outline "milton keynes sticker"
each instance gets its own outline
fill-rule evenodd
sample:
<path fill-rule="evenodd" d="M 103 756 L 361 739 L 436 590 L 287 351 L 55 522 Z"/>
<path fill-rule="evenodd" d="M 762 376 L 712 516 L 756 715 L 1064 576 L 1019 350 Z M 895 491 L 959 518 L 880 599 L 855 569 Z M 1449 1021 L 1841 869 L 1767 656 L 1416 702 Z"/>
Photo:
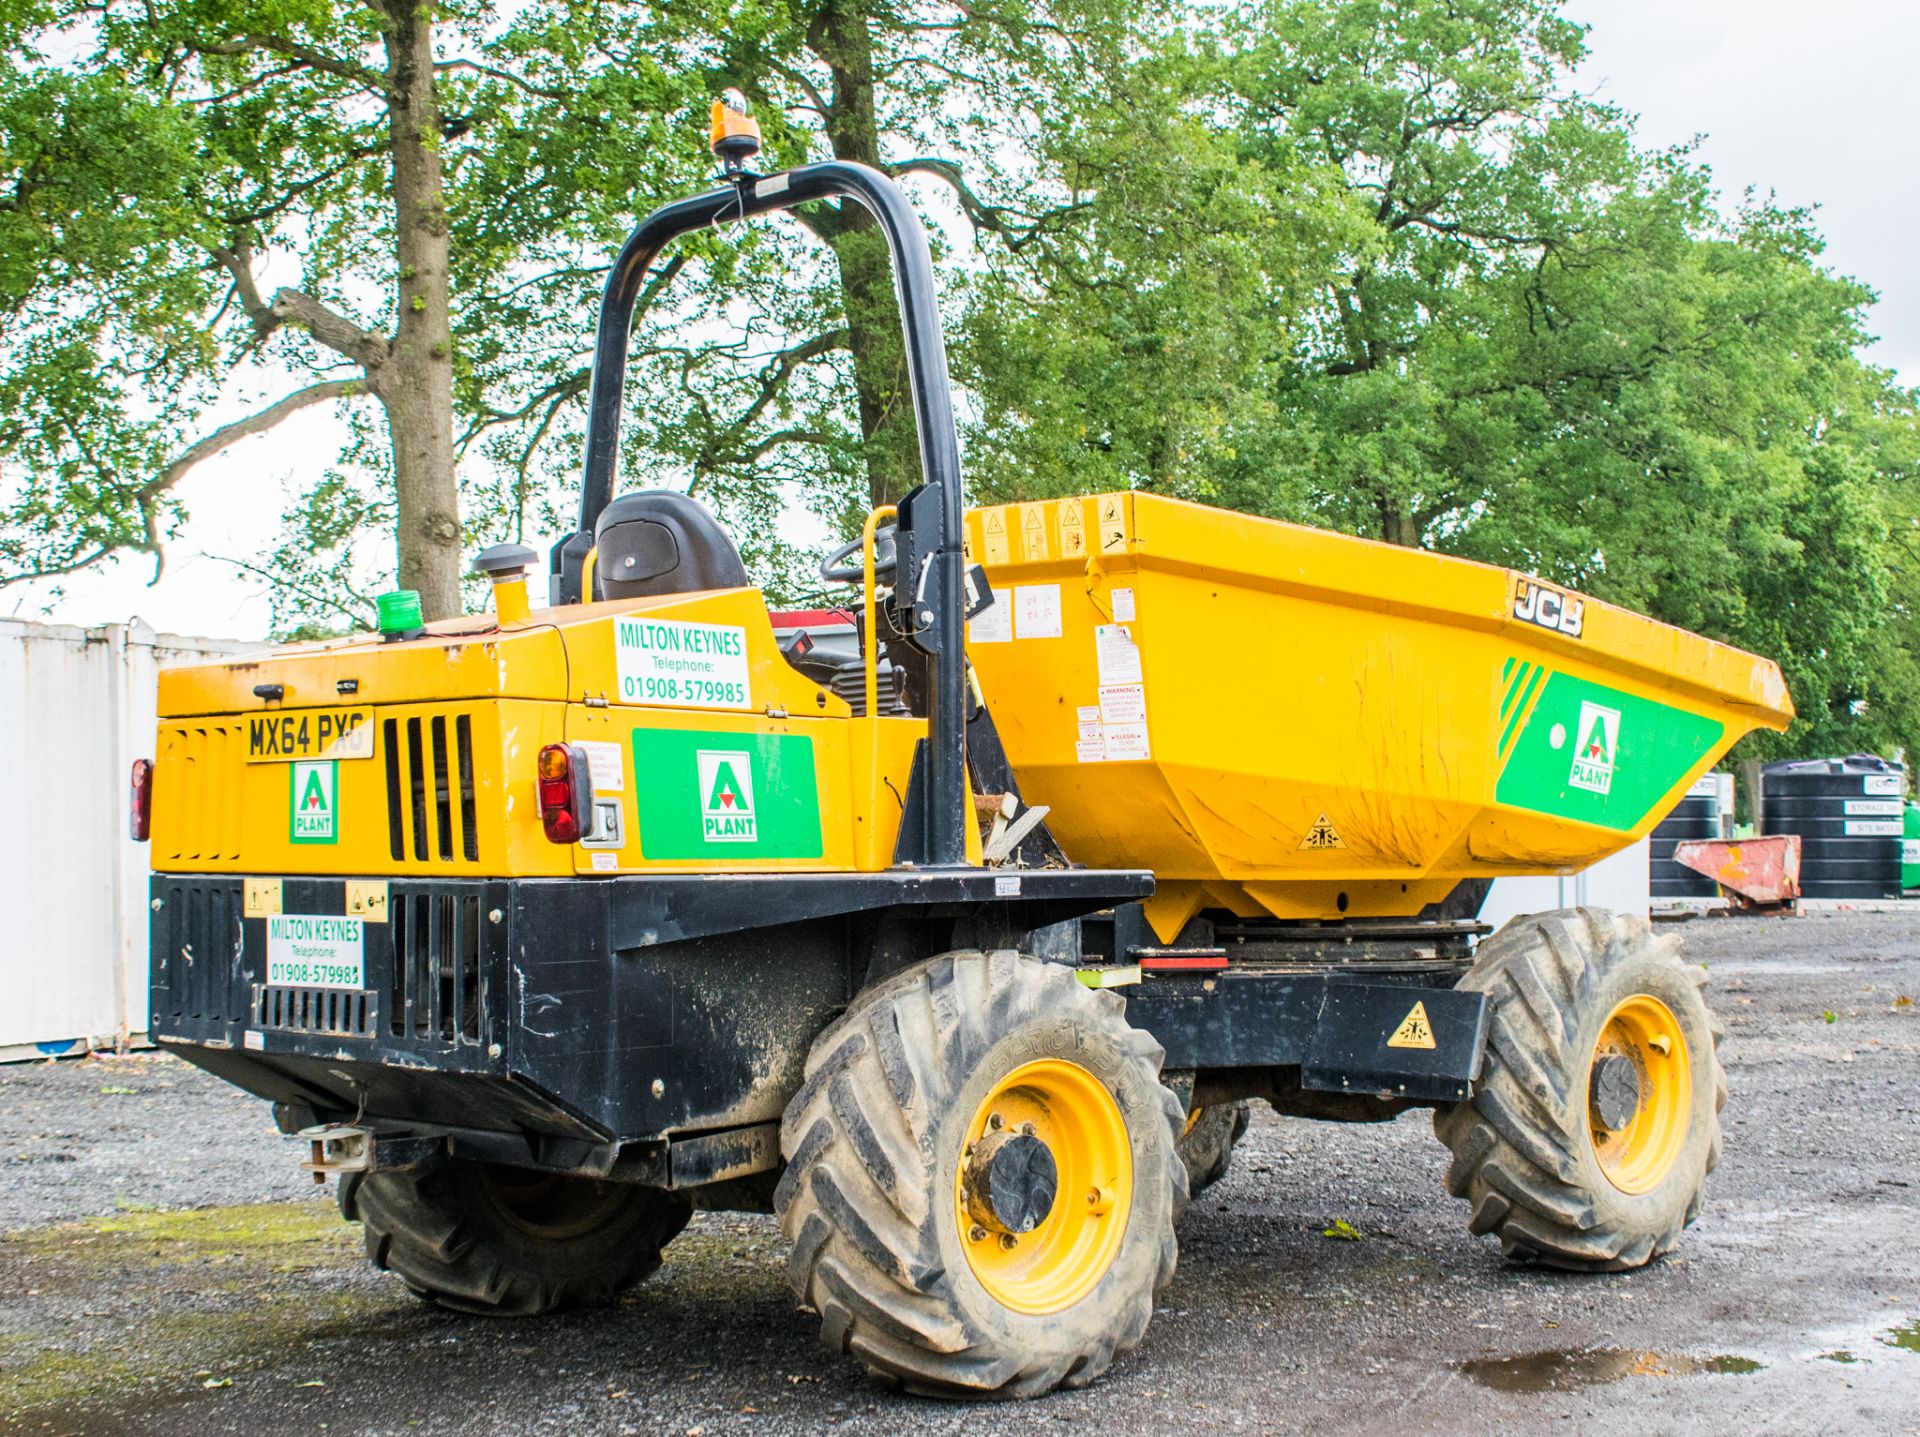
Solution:
<path fill-rule="evenodd" d="M 616 662 L 619 700 L 624 703 L 676 707 L 747 709 L 752 707 L 745 629 L 741 626 L 625 617 L 615 620 Z"/>

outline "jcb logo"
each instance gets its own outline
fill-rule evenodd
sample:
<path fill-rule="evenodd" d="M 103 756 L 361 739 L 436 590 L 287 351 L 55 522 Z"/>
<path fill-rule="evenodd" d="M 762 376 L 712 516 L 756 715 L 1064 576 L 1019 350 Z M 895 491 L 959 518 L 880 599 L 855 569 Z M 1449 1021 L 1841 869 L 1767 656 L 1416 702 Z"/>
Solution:
<path fill-rule="evenodd" d="M 1578 597 L 1528 579 L 1518 579 L 1516 583 L 1512 612 L 1515 618 L 1570 637 L 1578 638 L 1582 636 L 1584 618 L 1584 600 Z"/>

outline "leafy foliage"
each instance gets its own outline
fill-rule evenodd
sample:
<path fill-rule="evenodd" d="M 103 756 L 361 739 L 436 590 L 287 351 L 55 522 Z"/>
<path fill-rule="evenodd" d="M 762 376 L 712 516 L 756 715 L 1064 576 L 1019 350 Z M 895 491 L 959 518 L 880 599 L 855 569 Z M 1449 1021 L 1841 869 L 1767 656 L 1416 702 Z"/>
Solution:
<path fill-rule="evenodd" d="M 394 533 L 403 572 L 425 512 L 407 499 L 423 424 L 460 476 L 460 543 L 570 527 L 593 321 L 608 257 L 640 214 L 707 181 L 703 107 L 727 83 L 753 95 L 775 166 L 835 155 L 900 174 L 935 225 L 976 495 L 1001 499 L 1136 486 L 1518 567 L 1781 659 L 1803 714 L 1795 732 L 1755 751 L 1824 751 L 1911 743 L 1920 701 L 1915 396 L 1861 360 L 1871 291 L 1825 269 L 1812 217 L 1753 198 L 1729 207 L 1690 152 L 1648 152 L 1622 113 L 1575 90 L 1586 34 L 1557 0 L 1222 0 L 1202 8 L 1116 0 L 865 1 L 446 3 L 431 11 L 431 89 L 400 96 L 396 3 L 0 0 L 0 313 L 0 577 L 66 572 L 127 548 L 157 554 L 185 520 L 173 486 L 195 461 L 309 403 L 341 406 L 351 439 L 324 480 L 293 499 L 273 570 L 285 626 L 349 624 L 391 571 L 372 537 Z M 777 597 L 803 598 L 815 583 L 796 516 L 840 532 L 918 477 L 906 383 L 879 237 L 858 209 L 822 205 L 686 243 L 650 280 L 635 323 L 623 460 L 628 482 L 687 487 L 718 508 Z M 442 314 L 450 397 L 425 418 L 398 406 L 386 368 Z M 423 103 L 442 199 L 405 209 L 407 114 Z M 444 217 L 447 273 L 432 284 L 404 261 L 408 214 Z"/>
<path fill-rule="evenodd" d="M 1163 129 L 1118 121 L 1120 172 L 1109 171 L 1063 282 L 999 277 L 975 291 L 969 377 L 988 400 L 973 446 L 976 469 L 1003 498 L 1105 484 L 1143 487 L 1516 567 L 1780 659 L 1802 714 L 1790 735 L 1751 740 L 1750 750 L 1804 753 L 1904 745 L 1916 734 L 1913 624 L 1895 577 L 1913 562 L 1888 536 L 1913 537 L 1914 397 L 1860 360 L 1869 290 L 1824 271 L 1810 216 L 1754 201 L 1723 214 L 1705 172 L 1684 152 L 1648 154 L 1635 143 L 1627 116 L 1575 94 L 1569 78 L 1585 40 L 1552 0 L 1273 0 L 1202 51 L 1177 36 L 1136 73 L 1182 74 Z M 1136 215 L 1122 174 L 1135 170 L 1205 183 Z M 1084 126 L 1059 137 L 1067 168 L 1101 151 Z M 1218 217 L 1239 235 L 1214 244 L 1186 226 Z M 1267 205 L 1250 213 L 1229 198 L 1271 183 Z"/>

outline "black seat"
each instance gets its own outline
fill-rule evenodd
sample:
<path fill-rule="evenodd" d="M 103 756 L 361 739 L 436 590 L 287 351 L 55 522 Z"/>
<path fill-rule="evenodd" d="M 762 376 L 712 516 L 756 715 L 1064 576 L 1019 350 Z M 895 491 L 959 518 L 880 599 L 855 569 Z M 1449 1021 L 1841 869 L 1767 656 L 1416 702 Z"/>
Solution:
<path fill-rule="evenodd" d="M 729 535 L 706 507 L 689 496 L 673 491 L 654 490 L 621 495 L 605 507 L 595 525 L 595 588 L 600 598 L 623 599 L 747 586 L 749 581 L 738 550 Z"/>

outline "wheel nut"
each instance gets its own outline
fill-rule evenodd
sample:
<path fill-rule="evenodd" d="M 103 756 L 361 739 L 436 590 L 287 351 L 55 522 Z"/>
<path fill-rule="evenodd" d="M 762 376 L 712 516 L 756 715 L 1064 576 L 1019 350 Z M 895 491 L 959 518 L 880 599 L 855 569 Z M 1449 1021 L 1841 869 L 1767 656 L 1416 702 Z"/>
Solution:
<path fill-rule="evenodd" d="M 1097 1207 L 1100 1203 L 1102 1196 L 1101 1190 L 1096 1186 L 1088 1191 L 1087 1200 L 1088 1205 Z"/>
<path fill-rule="evenodd" d="M 969 1239 L 974 1242 L 980 1242 L 985 1240 L 987 1233 L 985 1228 L 978 1225 L 974 1225 L 969 1230 Z"/>
<path fill-rule="evenodd" d="M 1012 1233 L 1001 1234 L 1000 1243 L 1002 1249 L 1010 1251 L 1017 1247 L 1018 1238 Z"/>
<path fill-rule="evenodd" d="M 1035 1125 L 1031 1122 L 1023 1123 L 1020 1130 L 1024 1135 L 1031 1136 L 1035 1135 Z"/>
<path fill-rule="evenodd" d="M 988 1123 L 989 1128 L 993 1130 L 1000 1130 L 1004 1125 L 1004 1118 L 998 1113 L 994 1113 L 989 1116 Z"/>

